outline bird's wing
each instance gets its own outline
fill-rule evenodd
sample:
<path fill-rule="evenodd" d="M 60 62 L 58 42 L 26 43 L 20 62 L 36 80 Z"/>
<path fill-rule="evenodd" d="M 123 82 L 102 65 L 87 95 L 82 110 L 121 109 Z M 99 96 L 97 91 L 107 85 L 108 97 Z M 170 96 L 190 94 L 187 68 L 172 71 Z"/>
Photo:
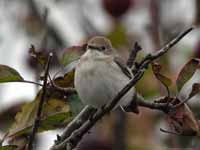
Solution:
<path fill-rule="evenodd" d="M 130 80 L 133 76 L 131 72 L 125 64 L 123 60 L 119 57 L 114 57 L 114 61 L 119 67 L 126 76 L 127 76 Z"/>

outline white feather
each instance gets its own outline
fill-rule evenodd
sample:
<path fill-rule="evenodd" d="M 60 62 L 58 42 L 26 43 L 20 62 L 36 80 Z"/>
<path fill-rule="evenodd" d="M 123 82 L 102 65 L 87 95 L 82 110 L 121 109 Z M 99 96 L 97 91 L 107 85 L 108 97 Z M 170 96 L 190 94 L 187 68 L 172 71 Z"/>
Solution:
<path fill-rule="evenodd" d="M 76 65 L 75 78 L 75 87 L 81 99 L 84 104 L 90 105 L 96 108 L 100 108 L 104 105 L 111 101 L 124 86 L 128 83 L 130 79 L 123 73 L 119 67 L 113 60 L 113 56 L 106 55 L 102 53 L 95 50 L 87 50 L 87 52 L 81 57 L 79 62 L 77 66 Z M 132 98 L 134 94 L 134 88 L 132 88 L 120 101 L 117 105 L 126 105 Z"/>

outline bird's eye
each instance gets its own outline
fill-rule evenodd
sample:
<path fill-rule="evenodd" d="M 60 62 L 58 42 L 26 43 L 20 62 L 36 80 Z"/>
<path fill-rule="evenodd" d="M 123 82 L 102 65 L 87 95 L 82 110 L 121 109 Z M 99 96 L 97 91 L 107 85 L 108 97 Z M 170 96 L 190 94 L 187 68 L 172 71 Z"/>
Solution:
<path fill-rule="evenodd" d="M 100 48 L 104 51 L 106 48 L 107 47 L 103 46 Z"/>

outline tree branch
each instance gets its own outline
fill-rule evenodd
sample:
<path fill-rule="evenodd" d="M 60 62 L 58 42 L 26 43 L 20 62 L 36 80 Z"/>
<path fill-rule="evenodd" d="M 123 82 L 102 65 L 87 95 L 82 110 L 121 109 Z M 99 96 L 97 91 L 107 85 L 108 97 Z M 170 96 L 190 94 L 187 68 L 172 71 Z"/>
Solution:
<path fill-rule="evenodd" d="M 173 46 L 179 41 L 188 33 L 193 30 L 193 26 L 182 33 L 173 40 L 163 47 L 163 48 L 156 52 L 152 54 L 147 55 L 142 61 L 138 64 L 137 69 L 135 72 L 135 74 L 134 78 L 130 80 L 130 81 L 116 96 L 111 102 L 110 104 L 106 105 L 103 109 L 99 110 L 94 114 L 92 118 L 88 120 L 78 129 L 73 132 L 70 136 L 60 143 L 52 147 L 51 150 L 60 150 L 66 147 L 67 145 L 69 149 L 73 149 L 79 142 L 83 136 L 85 134 L 96 124 L 98 120 L 99 120 L 105 115 L 111 111 L 125 94 L 136 84 L 139 79 L 143 76 L 144 72 L 148 66 L 148 64 L 152 62 L 154 60 L 163 55 Z M 165 112 L 166 106 L 167 105 L 160 104 L 150 103 L 143 101 L 137 101 L 138 105 L 145 107 L 149 107 L 148 108 L 161 110 Z"/>
<path fill-rule="evenodd" d="M 44 104 L 45 99 L 47 86 L 48 74 L 49 70 L 50 62 L 53 56 L 53 53 L 50 53 L 48 59 L 48 60 L 45 67 L 45 72 L 43 85 L 42 90 L 42 94 L 40 99 L 38 108 L 37 112 L 33 126 L 32 131 L 30 135 L 28 145 L 27 145 L 28 150 L 32 150 L 33 148 L 33 144 L 35 137 L 37 131 L 39 126 L 41 114 L 42 114 L 43 102 Z"/>
<path fill-rule="evenodd" d="M 97 110 L 89 106 L 85 106 L 87 107 L 84 107 L 80 113 L 68 124 L 64 130 L 64 131 L 60 137 L 59 138 L 58 142 L 61 142 L 62 141 L 71 135 L 72 132 L 80 127 L 85 121 L 89 119 L 89 117 L 95 113 L 96 111 Z"/>
<path fill-rule="evenodd" d="M 166 53 L 171 48 L 176 44 L 186 35 L 194 29 L 194 27 L 191 27 L 185 30 L 185 31 L 181 33 L 171 41 L 162 48 L 154 53 L 155 54 L 150 54 L 145 57 L 140 63 L 139 65 L 143 64 L 144 62 L 150 60 L 152 61 L 158 58 Z"/>
<path fill-rule="evenodd" d="M 160 103 L 150 102 L 138 99 L 137 98 L 137 102 L 138 106 L 147 108 L 152 109 L 163 111 L 165 113 L 169 112 L 169 110 L 173 107 L 171 106 L 166 102 L 167 103 Z M 160 97 L 158 101 L 161 101 L 166 99 L 168 97 L 162 97 L 161 99 Z"/>
<path fill-rule="evenodd" d="M 142 50 L 141 46 L 136 42 L 135 43 L 134 47 L 131 51 L 129 57 L 127 61 L 127 65 L 130 69 L 132 67 L 135 61 L 137 54 L 140 50 Z"/>

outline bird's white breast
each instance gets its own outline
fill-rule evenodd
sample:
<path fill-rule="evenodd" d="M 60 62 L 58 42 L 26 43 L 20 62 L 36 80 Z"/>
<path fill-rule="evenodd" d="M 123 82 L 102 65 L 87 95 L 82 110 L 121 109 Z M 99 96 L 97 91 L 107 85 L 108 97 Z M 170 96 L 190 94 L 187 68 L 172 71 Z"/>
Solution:
<path fill-rule="evenodd" d="M 75 87 L 83 103 L 94 106 L 94 107 L 99 108 L 101 107 L 112 100 L 123 87 L 129 82 L 129 78 L 123 73 L 116 63 L 113 62 L 113 60 L 112 56 L 102 56 L 100 55 L 99 57 L 91 58 L 92 55 L 94 55 L 92 51 L 87 51 L 81 58 L 78 65 L 77 65 L 75 73 Z M 134 88 L 132 88 L 121 100 L 119 104 L 122 105 L 127 104 L 131 99 L 134 93 Z"/>

